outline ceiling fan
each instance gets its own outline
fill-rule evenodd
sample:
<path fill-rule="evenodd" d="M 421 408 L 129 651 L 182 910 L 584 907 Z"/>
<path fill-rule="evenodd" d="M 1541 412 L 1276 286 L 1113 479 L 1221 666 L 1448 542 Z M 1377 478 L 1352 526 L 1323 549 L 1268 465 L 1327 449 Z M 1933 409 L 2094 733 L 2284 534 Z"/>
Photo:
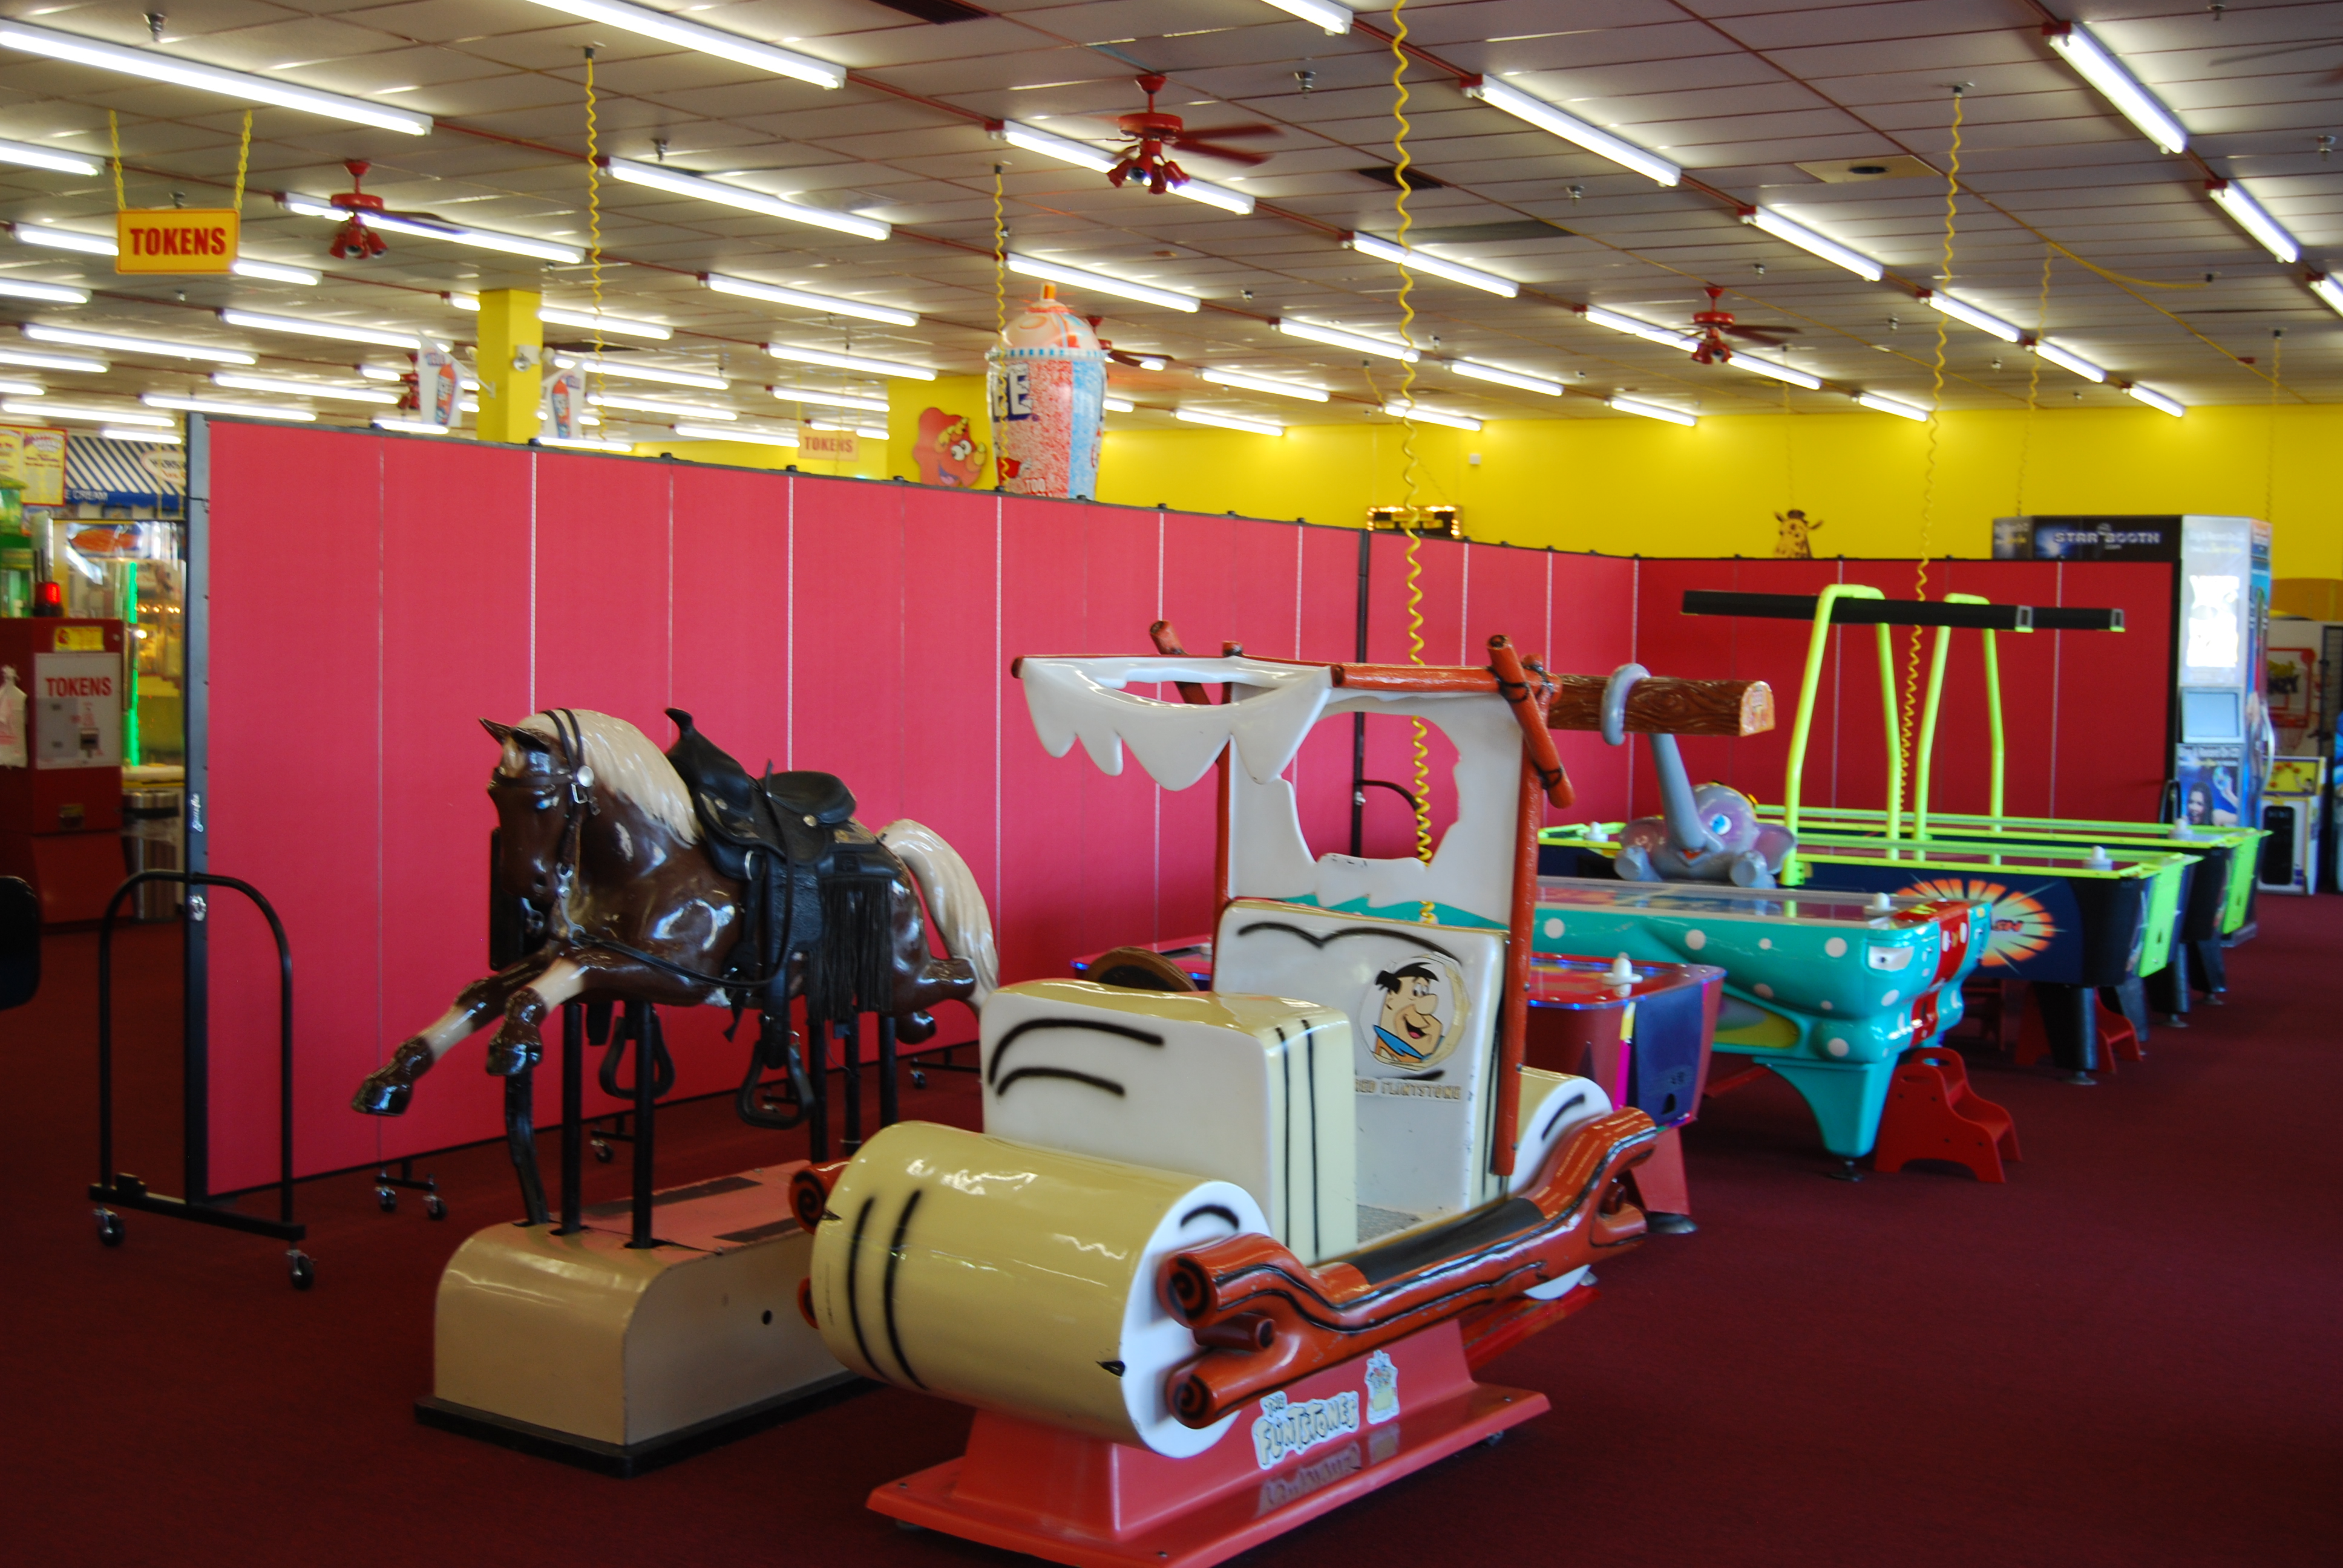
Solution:
<path fill-rule="evenodd" d="M 1172 362 L 1172 357 L 1160 354 L 1143 354 L 1116 348 L 1110 339 L 1101 337 L 1098 341 L 1111 361 L 1131 367 L 1160 371 Z M 1085 317 L 1095 334 L 1106 319 L 1102 315 Z"/>
<path fill-rule="evenodd" d="M 1189 133 L 1181 116 L 1156 110 L 1155 96 L 1167 84 L 1165 75 L 1151 73 L 1135 78 L 1149 98 L 1146 111 L 1119 116 L 1117 126 L 1124 136 L 1133 139 L 1106 176 L 1118 189 L 1134 176 L 1153 194 L 1161 195 L 1191 177 L 1168 155 L 1175 147 L 1189 154 L 1224 160 L 1249 166 L 1265 162 L 1268 155 L 1220 146 L 1218 138 L 1255 136 L 1277 134 L 1282 127 L 1257 122 Z"/>
<path fill-rule="evenodd" d="M 359 186 L 371 164 L 364 160 L 347 160 L 344 166 L 352 177 L 353 189 L 327 197 L 327 204 L 347 214 L 328 246 L 328 254 L 338 260 L 369 260 L 385 255 L 388 246 L 380 234 L 365 224 L 367 214 L 377 214 L 410 222 L 451 227 L 447 221 L 430 213 L 387 209 L 382 197 L 366 193 Z"/>
<path fill-rule="evenodd" d="M 1724 288 L 1709 285 L 1705 289 L 1710 302 L 1707 309 L 1694 313 L 1692 320 L 1699 337 L 1690 357 L 1701 365 L 1725 364 L 1732 358 L 1733 347 L 1725 339 L 1728 335 L 1762 347 L 1780 347 L 1780 337 L 1797 333 L 1796 327 L 1738 324 L 1732 313 L 1719 307 Z"/>
<path fill-rule="evenodd" d="M 2322 51 L 2343 46 L 2343 37 L 2303 41 L 2218 58 L 2210 62 L 2215 66 L 2250 62 L 2277 56 Z M 2322 83 L 2343 83 L 2343 65 L 2322 73 L 2318 80 Z"/>

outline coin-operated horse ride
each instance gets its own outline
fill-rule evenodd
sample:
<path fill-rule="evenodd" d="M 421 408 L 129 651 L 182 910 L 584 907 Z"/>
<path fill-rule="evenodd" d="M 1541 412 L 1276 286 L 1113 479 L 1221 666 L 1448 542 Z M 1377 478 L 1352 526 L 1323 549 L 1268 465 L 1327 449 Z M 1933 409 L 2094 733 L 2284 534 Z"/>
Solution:
<path fill-rule="evenodd" d="M 870 1505 L 898 1519 L 1061 1563 L 1090 1565 L 1214 1563 L 1545 1411 L 1543 1394 L 1477 1382 L 1473 1368 L 1594 1299 L 1590 1265 L 1637 1244 L 1646 1229 L 1629 1181 L 1658 1135 L 1643 1110 L 1614 1107 L 1593 1081 L 1523 1065 L 1539 824 L 1547 803 L 1571 799 L 1548 724 L 1566 689 L 1498 638 L 1489 668 L 1310 664 L 1232 657 L 1023 658 L 1017 666 L 1042 744 L 1061 756 L 1079 739 L 1105 772 L 1119 773 L 1126 743 L 1158 784 L 1184 789 L 1217 769 L 1220 806 L 1213 990 L 1159 990 L 1069 980 L 1011 984 L 990 996 L 980 1019 L 984 1134 L 909 1121 L 878 1133 L 851 1161 L 799 1172 L 800 1215 L 816 1233 L 806 1307 L 834 1356 L 865 1376 L 973 1405 L 979 1412 L 963 1457 L 878 1488 Z M 1310 854 L 1285 770 L 1317 722 L 1355 712 L 1419 718 L 1455 742 L 1458 812 L 1430 861 Z M 1763 728 L 1764 687 L 1654 680 L 1635 692 L 1628 719 L 1640 730 L 1688 688 L 1711 687 L 1720 733 Z M 1163 702 L 1134 689 L 1169 683 L 1190 699 Z"/>
<path fill-rule="evenodd" d="M 488 787 L 499 819 L 492 900 L 519 926 L 525 956 L 465 988 L 451 1007 L 359 1086 L 355 1110 L 399 1115 L 435 1061 L 493 1020 L 486 1070 L 505 1078 L 508 1140 L 521 1182 L 524 1221 L 478 1231 L 450 1259 L 437 1297 L 435 1393 L 417 1406 L 422 1420 L 625 1473 L 772 1416 L 787 1405 L 850 1381 L 795 1310 L 811 1241 L 794 1216 L 789 1181 L 802 1161 L 653 1193 L 649 1111 L 672 1077 L 654 1006 L 719 1005 L 759 1014 L 737 1107 L 744 1121 L 779 1129 L 813 1118 L 817 1151 L 826 1153 L 827 1032 L 859 1040 L 860 1014 L 879 1014 L 882 1044 L 929 1038 L 940 1002 L 980 1003 L 998 974 L 988 913 L 966 864 L 937 834 L 907 819 L 873 833 L 853 819 L 854 799 L 842 779 L 817 771 L 751 775 L 670 709 L 679 738 L 665 755 L 626 721 L 591 711 L 554 709 L 510 725 L 482 721 L 501 749 Z M 578 1207 L 577 1188 L 578 1013 L 606 1018 L 612 1002 L 628 1010 L 600 1077 L 608 1090 L 630 1043 L 635 1062 L 635 1201 Z M 564 1191 L 558 1224 L 545 1204 L 528 1115 L 544 1022 L 564 1010 Z M 858 1143 L 857 1045 L 847 1060 L 847 1149 Z M 803 999 L 810 1052 L 800 1051 L 789 1005 Z M 930 954 L 925 900 L 953 957 Z M 767 1073 L 784 1072 L 783 1106 L 766 1098 Z M 891 1082 L 881 1077 L 882 1120 L 892 1118 Z"/>

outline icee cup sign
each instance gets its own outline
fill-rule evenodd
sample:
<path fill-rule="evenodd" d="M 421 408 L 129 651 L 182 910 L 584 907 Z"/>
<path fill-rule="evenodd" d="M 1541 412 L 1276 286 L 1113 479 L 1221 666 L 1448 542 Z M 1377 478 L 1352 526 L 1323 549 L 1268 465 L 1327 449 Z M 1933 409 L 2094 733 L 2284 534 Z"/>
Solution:
<path fill-rule="evenodd" d="M 1107 358 L 1089 324 L 1051 297 L 1027 303 L 1023 313 L 1004 329 L 1002 343 L 988 351 L 988 386 L 1001 491 L 1061 498 L 1095 498 L 1101 454 Z"/>

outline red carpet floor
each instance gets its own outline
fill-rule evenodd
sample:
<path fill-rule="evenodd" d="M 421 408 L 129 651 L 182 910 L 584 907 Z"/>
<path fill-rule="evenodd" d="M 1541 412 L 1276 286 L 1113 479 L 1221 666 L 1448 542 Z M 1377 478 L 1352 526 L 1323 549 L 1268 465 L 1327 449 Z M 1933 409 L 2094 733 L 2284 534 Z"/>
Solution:
<path fill-rule="evenodd" d="M 1606 1269 L 1601 1302 L 1492 1366 L 1489 1376 L 1548 1392 L 1555 1408 L 1497 1449 L 1462 1455 L 1264 1548 L 1247 1563 L 1416 1565 L 1494 1560 L 1602 1563 L 1960 1564 L 2335 1563 L 2343 1534 L 2343 1365 L 2335 1304 L 2342 1299 L 2343 899 L 2264 900 L 2261 939 L 2233 954 L 2231 1002 L 2151 1041 L 2150 1060 L 2093 1090 L 1977 1060 L 1976 1087 L 2016 1111 L 2028 1157 L 2002 1188 L 1930 1170 L 1846 1185 L 1826 1180 L 1811 1128 L 1786 1091 L 1755 1090 L 1718 1103 L 1688 1140 L 1700 1233 L 1657 1240 Z M 880 1390 L 630 1483 L 608 1480 L 417 1426 L 409 1406 L 427 1385 L 436 1273 L 461 1236 L 514 1207 L 499 1150 L 470 1150 L 434 1161 L 456 1213 L 432 1225 L 412 1201 L 386 1217 L 356 1174 L 303 1189 L 319 1283 L 297 1295 L 269 1242 L 131 1214 L 126 1247 L 102 1251 L 79 1191 L 92 1167 L 90 939 L 55 940 L 43 999 L 0 1021 L 15 1096 L 0 1154 L 7 1208 L 0 1555 L 19 1564 L 423 1565 L 449 1563 L 1009 1564 L 1008 1555 L 897 1528 L 860 1506 L 871 1486 L 956 1452 L 967 1414 L 912 1394 Z M 140 1098 L 122 1163 L 162 1180 L 175 1169 L 166 1107 L 176 1008 L 170 932 L 145 930 L 129 946 L 128 1092 Z M 721 1101 L 680 1108 L 662 1122 L 663 1185 L 789 1158 L 790 1138 L 739 1128 Z M 940 1075 L 908 1101 L 943 1121 L 970 1115 L 968 1080 Z M 588 1195 L 621 1194 L 624 1151 Z"/>

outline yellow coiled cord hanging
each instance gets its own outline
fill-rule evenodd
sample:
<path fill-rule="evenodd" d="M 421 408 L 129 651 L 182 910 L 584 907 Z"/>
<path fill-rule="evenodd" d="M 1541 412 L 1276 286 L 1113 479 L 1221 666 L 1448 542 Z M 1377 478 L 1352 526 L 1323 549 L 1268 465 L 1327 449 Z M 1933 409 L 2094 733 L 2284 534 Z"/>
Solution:
<path fill-rule="evenodd" d="M 590 45 L 585 50 L 585 89 L 588 176 L 590 286 L 594 321 L 594 346 L 597 366 L 594 371 L 588 404 L 600 394 L 603 382 L 598 364 L 607 350 L 602 322 L 603 309 L 602 248 L 600 241 L 598 134 L 594 68 L 595 50 Z"/>
<path fill-rule="evenodd" d="M 1401 338 L 1411 353 L 1403 362 L 1401 389 L 1403 505 L 1399 524 L 1406 540 L 1406 620 L 1410 663 L 1423 665 L 1420 535 L 1416 528 L 1419 483 L 1412 408 L 1414 377 L 1412 292 L 1413 270 L 1402 262 L 1397 299 L 1402 317 Z M 1392 10 L 1395 135 L 1393 139 L 1398 243 L 1404 250 L 1413 221 L 1407 203 L 1413 188 L 1407 172 L 1412 159 L 1405 145 L 1411 127 L 1405 110 L 1410 95 L 1405 84 L 1407 25 L 1403 14 L 1405 0 L 1398 0 Z M 1417 858 L 1428 864 L 1433 854 L 1430 805 L 1428 729 L 1419 717 L 1411 720 L 1411 776 Z M 1436 918 L 1433 902 L 1423 903 L 1419 917 L 1428 924 Z"/>
<path fill-rule="evenodd" d="M 1947 344 L 1947 318 L 1939 311 L 1936 322 L 1929 416 L 1926 424 L 1926 457 L 1914 597 L 1925 599 L 1926 592 Z M 1964 106 L 1964 87 L 1955 85 L 1940 286 L 1948 288 L 1952 280 Z M 1906 757 L 1911 756 L 1919 692 L 1923 628 L 1910 628 L 1906 678 L 1901 711 L 1899 743 Z M 1914 770 L 1907 767 L 1903 770 L 1909 780 Z"/>

